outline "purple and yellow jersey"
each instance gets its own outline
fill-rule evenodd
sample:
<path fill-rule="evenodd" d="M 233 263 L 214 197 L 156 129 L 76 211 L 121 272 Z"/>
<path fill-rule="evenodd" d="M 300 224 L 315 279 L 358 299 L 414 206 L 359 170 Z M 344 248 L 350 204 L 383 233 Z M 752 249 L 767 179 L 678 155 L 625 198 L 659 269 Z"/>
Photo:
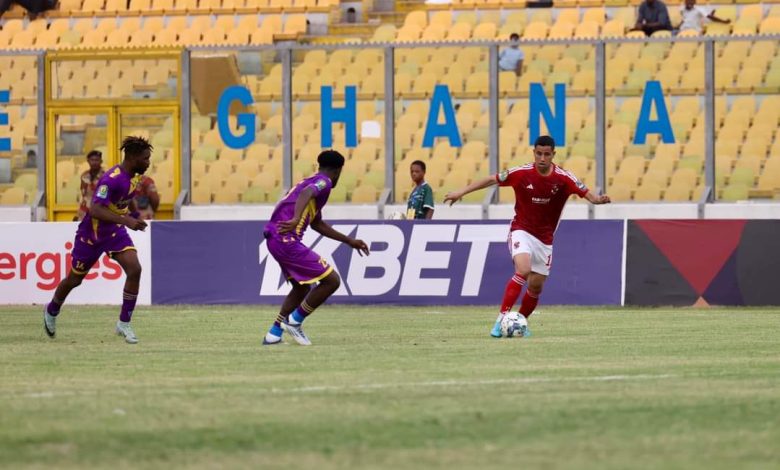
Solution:
<path fill-rule="evenodd" d="M 124 171 L 120 165 L 116 165 L 105 172 L 99 180 L 92 198 L 92 205 L 103 205 L 117 215 L 124 215 L 128 213 L 130 203 L 135 196 L 136 191 L 141 175 L 132 175 Z M 77 228 L 77 235 L 93 242 L 103 241 L 114 236 L 120 231 L 125 231 L 124 226 L 95 219 L 88 213 Z"/>
<path fill-rule="evenodd" d="M 276 206 L 269 222 L 266 226 L 266 232 L 270 234 L 278 234 L 278 223 L 293 219 L 295 212 L 295 204 L 301 192 L 307 188 L 311 188 L 314 192 L 313 198 L 309 201 L 302 214 L 301 219 L 294 232 L 286 235 L 291 235 L 300 241 L 306 229 L 312 222 L 321 218 L 321 210 L 327 202 L 332 186 L 332 181 L 326 176 L 319 173 L 304 179 L 291 189 Z"/>

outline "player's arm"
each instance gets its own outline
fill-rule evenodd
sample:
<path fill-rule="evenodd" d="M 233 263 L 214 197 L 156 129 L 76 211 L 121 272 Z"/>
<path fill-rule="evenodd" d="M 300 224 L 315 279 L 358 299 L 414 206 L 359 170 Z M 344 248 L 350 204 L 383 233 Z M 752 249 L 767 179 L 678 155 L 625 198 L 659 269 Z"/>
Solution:
<path fill-rule="evenodd" d="M 609 196 L 605 195 L 595 195 L 589 191 L 583 197 L 591 203 L 598 205 L 603 204 L 607 204 L 611 202 Z"/>
<path fill-rule="evenodd" d="M 88 184 L 83 181 L 85 180 L 81 179 L 80 189 L 82 202 L 86 200 L 87 194 Z"/>
<path fill-rule="evenodd" d="M 497 184 L 495 176 L 490 176 L 481 180 L 473 182 L 465 188 L 458 191 L 454 191 L 447 193 L 443 202 L 447 204 L 448 200 L 451 206 L 466 195 L 472 192 L 490 187 Z"/>
<path fill-rule="evenodd" d="M 369 249 L 367 245 L 364 241 L 358 239 L 354 239 L 336 230 L 321 218 L 318 217 L 310 223 L 311 228 L 326 237 L 346 244 L 357 250 L 361 256 L 369 254 Z"/>
<path fill-rule="evenodd" d="M 91 217 L 98 220 L 109 223 L 114 223 L 119 225 L 123 225 L 132 230 L 136 231 L 140 230 L 143 231 L 147 225 L 145 221 L 128 216 L 116 214 L 101 203 L 93 203 L 89 212 Z"/>
<path fill-rule="evenodd" d="M 295 210 L 293 218 L 287 221 L 280 222 L 278 232 L 281 234 L 292 232 L 300 222 L 303 213 L 306 207 L 314 196 L 315 190 L 311 187 L 307 187 L 301 191 L 296 200 L 295 206 Z"/>
<path fill-rule="evenodd" d="M 433 218 L 434 210 L 434 205 L 433 192 L 430 186 L 426 185 L 426 189 L 423 201 L 423 206 L 424 210 L 425 218 L 429 220 Z"/>
<path fill-rule="evenodd" d="M 155 185 L 154 182 L 150 182 L 146 192 L 151 206 L 153 211 L 157 213 L 160 202 L 160 197 Z"/>

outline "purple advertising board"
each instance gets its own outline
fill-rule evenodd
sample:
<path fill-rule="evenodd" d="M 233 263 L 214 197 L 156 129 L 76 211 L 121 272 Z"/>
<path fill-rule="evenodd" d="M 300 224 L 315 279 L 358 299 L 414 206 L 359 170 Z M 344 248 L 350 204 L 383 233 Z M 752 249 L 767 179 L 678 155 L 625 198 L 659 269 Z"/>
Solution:
<path fill-rule="evenodd" d="M 372 253 L 364 258 L 348 247 L 308 230 L 303 241 L 333 265 L 342 277 L 342 284 L 329 303 L 434 305 L 487 305 L 500 303 L 506 283 L 514 272 L 506 243 L 508 223 L 493 221 L 433 221 L 413 223 L 406 221 L 333 221 L 334 228 L 369 243 Z M 278 304 L 288 291 L 279 266 L 269 254 L 263 236 L 264 222 L 179 222 L 155 222 L 152 232 L 152 302 L 156 304 Z M 563 221 L 556 233 L 551 274 L 541 299 L 544 304 L 618 305 L 621 301 L 621 277 L 623 245 L 623 221 Z"/>

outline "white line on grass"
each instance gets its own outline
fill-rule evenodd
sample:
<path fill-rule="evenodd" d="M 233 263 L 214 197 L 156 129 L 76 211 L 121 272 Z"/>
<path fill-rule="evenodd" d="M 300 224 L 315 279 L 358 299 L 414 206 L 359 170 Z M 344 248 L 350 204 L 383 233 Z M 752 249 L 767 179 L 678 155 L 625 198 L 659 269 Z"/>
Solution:
<path fill-rule="evenodd" d="M 275 387 L 254 390 L 259 393 L 283 394 L 298 393 L 368 391 L 390 389 L 417 389 L 439 387 L 459 387 L 493 385 L 506 385 L 552 383 L 585 382 L 620 382 L 664 379 L 678 377 L 670 374 L 639 374 L 635 375 L 617 375 L 566 377 L 522 377 L 495 379 L 461 380 L 446 380 L 415 382 L 382 383 L 347 385 L 321 385 L 283 388 Z M 96 390 L 65 390 L 61 391 L 44 391 L 24 394 L 24 398 L 38 398 L 47 399 L 65 396 L 82 396 L 99 394 Z M 143 391 L 143 393 L 150 394 L 159 393 L 169 395 L 178 392 L 168 387 L 162 386 L 157 388 Z M 189 384 L 187 393 L 192 393 L 193 386 Z M 129 392 L 126 388 L 121 392 Z M 199 390 L 199 394 L 205 390 Z M 135 391 L 131 393 L 139 393 Z"/>

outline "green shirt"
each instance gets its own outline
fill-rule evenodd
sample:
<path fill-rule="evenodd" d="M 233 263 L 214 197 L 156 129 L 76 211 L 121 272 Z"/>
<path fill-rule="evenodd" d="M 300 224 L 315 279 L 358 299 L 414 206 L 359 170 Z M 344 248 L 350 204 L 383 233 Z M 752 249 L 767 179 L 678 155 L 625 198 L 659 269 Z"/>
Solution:
<path fill-rule="evenodd" d="M 423 182 L 412 191 L 409 197 L 407 207 L 407 219 L 426 219 L 426 209 L 434 209 L 433 191 L 427 182 Z"/>

